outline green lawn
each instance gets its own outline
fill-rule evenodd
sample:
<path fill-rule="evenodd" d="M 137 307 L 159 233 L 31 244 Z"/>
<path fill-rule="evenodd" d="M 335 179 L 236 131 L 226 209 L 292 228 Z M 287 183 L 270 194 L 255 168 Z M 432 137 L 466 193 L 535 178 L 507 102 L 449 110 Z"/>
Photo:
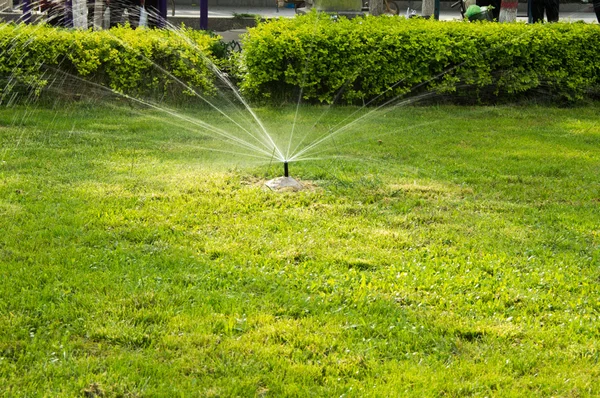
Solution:
<path fill-rule="evenodd" d="M 261 396 L 386 397 L 397 396 L 563 396 L 600 396 L 600 106 L 563 109 L 547 107 L 411 107 L 378 113 L 315 149 L 320 158 L 291 164 L 291 173 L 311 188 L 297 193 L 276 193 L 263 188 L 264 180 L 280 175 L 280 165 L 217 151 L 231 147 L 187 128 L 166 123 L 167 117 L 157 111 L 80 105 L 59 110 L 18 108 L 0 109 L 0 396 L 18 396 Z M 322 132 L 351 115 L 355 108 L 301 107 L 295 138 Z M 286 133 L 294 119 L 295 107 L 258 110 L 271 131 Z M 195 111 L 196 116 L 211 121 L 215 112 Z"/>

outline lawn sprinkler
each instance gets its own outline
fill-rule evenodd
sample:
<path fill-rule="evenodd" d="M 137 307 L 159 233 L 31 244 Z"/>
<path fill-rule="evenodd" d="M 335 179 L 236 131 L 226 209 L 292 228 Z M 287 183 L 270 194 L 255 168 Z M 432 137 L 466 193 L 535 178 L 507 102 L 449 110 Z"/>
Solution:
<path fill-rule="evenodd" d="M 280 177 L 267 181 L 265 185 L 269 188 L 274 191 L 298 191 L 303 189 L 303 187 L 298 181 L 293 178 L 289 176 L 289 160 L 283 161 L 284 176 Z"/>

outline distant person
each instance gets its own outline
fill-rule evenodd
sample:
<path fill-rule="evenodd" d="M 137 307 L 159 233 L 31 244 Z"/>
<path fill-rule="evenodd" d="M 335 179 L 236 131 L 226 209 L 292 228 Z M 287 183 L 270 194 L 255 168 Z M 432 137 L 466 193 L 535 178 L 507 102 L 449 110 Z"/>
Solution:
<path fill-rule="evenodd" d="M 159 8 L 159 0 L 145 0 L 145 6 L 148 16 L 147 26 L 151 28 L 162 27 L 160 22 L 161 18 L 158 8 Z"/>
<path fill-rule="evenodd" d="M 94 21 L 96 4 L 96 0 L 87 0 L 88 18 L 88 27 L 93 28 L 94 26 Z M 105 0 L 100 0 L 102 4 L 101 10 L 102 10 L 103 13 L 107 5 Z"/>
<path fill-rule="evenodd" d="M 123 24 L 124 11 L 127 10 L 128 19 L 130 27 L 134 29 L 138 28 L 140 17 L 140 9 L 142 5 L 141 0 L 107 0 L 107 3 L 110 10 L 110 28 Z"/>
<path fill-rule="evenodd" d="M 598 23 L 600 23 L 600 0 L 594 0 L 593 2 L 593 6 L 597 19 Z"/>
<path fill-rule="evenodd" d="M 531 10 L 533 23 L 544 22 L 544 11 L 548 22 L 558 22 L 559 18 L 559 0 L 532 0 L 532 6 Z"/>
<path fill-rule="evenodd" d="M 45 22 L 53 26 L 58 27 L 68 27 L 69 23 L 69 19 L 67 14 L 67 8 L 65 0 L 41 0 L 39 4 L 40 4 L 40 10 L 46 14 Z"/>
<path fill-rule="evenodd" d="M 499 20 L 499 17 L 501 5 L 501 0 L 477 0 L 475 4 L 481 7 L 486 6 L 491 6 L 492 8 L 492 15 L 494 20 L 497 21 Z"/>

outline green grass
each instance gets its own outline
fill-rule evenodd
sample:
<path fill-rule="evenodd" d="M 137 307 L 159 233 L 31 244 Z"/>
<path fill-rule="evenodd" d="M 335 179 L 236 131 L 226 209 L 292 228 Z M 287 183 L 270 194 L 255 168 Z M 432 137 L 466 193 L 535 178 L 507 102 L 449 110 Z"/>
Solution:
<path fill-rule="evenodd" d="M 5 396 L 417 396 L 599 396 L 600 388 L 600 130 L 598 106 L 564 109 L 540 107 L 411 107 L 380 114 L 357 125 L 356 130 L 326 143 L 331 152 L 321 159 L 291 164 L 292 174 L 313 188 L 299 193 L 274 193 L 263 188 L 262 181 L 279 174 L 279 166 L 203 149 L 224 147 L 220 142 L 158 121 L 163 117 L 156 113 L 72 106 L 60 110 L 15 108 L 0 110 L 0 395 Z M 324 107 L 302 107 L 298 135 L 317 132 L 347 117 L 355 108 L 335 108 L 313 128 Z M 283 131 L 293 120 L 295 108 L 261 109 L 260 114 L 274 131 Z"/>

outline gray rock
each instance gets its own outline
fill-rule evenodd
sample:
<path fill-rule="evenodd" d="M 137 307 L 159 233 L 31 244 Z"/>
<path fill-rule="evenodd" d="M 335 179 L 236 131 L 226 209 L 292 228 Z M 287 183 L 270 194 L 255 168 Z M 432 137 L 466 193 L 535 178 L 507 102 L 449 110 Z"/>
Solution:
<path fill-rule="evenodd" d="M 304 188 L 298 181 L 291 177 L 278 177 L 268 181 L 265 184 L 268 188 L 274 191 L 298 191 Z"/>

